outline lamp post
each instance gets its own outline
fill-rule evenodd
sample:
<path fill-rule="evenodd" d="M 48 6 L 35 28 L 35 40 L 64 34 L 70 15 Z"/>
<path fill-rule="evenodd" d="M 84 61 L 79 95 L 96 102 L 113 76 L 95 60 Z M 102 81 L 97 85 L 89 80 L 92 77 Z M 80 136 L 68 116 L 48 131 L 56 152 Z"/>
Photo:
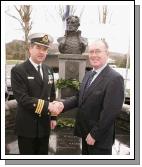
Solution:
<path fill-rule="evenodd" d="M 130 41 L 129 43 L 127 55 L 126 63 L 126 67 L 125 80 L 124 86 L 125 90 L 125 96 L 126 98 L 126 94 L 127 88 L 126 90 L 127 86 L 128 74 L 129 67 L 129 63 L 130 53 Z"/>

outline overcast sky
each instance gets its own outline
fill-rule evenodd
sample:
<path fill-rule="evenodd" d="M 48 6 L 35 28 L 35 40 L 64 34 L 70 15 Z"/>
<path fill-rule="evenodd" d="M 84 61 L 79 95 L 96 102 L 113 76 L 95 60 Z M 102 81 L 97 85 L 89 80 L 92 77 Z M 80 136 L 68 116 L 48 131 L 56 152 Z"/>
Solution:
<path fill-rule="evenodd" d="M 89 5 L 84 4 L 80 3 L 83 5 L 75 5 L 76 10 L 75 15 L 79 16 L 80 13 L 83 9 L 83 13 L 81 17 L 79 30 L 80 29 L 82 32 L 82 36 L 88 38 L 89 43 L 94 40 L 101 37 L 107 38 L 106 39 L 110 47 L 110 50 L 118 52 L 127 53 L 129 44 L 130 36 L 130 20 L 131 5 L 128 2 L 128 5 L 122 3 L 118 4 L 120 5 L 108 4 L 109 15 L 108 13 L 108 20 L 109 24 L 103 25 L 99 24 L 98 7 L 102 7 L 101 6 L 95 4 Z M 61 20 L 61 18 L 58 13 L 59 7 L 57 2 L 56 4 L 58 5 L 52 5 L 48 4 L 42 5 L 42 3 L 37 5 L 32 5 L 32 13 L 31 18 L 33 23 L 31 33 L 38 32 L 46 32 L 53 36 L 55 43 L 57 38 L 64 35 L 64 31 L 63 24 Z M 19 39 L 24 40 L 24 35 L 21 29 L 19 22 L 5 14 L 5 36 L 6 42 L 9 42 L 15 39 Z M 15 10 L 13 5 L 8 5 L 4 8 L 7 10 L 12 14 L 16 16 L 18 16 L 16 10 Z"/>

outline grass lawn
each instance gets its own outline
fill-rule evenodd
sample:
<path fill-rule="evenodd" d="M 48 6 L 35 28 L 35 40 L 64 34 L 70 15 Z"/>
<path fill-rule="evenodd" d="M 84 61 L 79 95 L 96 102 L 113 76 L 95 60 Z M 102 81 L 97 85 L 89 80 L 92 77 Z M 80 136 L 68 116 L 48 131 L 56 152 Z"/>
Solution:
<path fill-rule="evenodd" d="M 6 60 L 6 64 L 9 65 L 22 63 L 24 60 Z"/>

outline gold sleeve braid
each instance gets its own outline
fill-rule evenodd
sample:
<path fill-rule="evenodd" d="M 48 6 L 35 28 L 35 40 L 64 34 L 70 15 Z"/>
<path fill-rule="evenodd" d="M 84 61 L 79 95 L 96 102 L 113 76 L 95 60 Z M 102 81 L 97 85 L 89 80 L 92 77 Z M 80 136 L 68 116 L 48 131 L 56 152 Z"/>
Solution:
<path fill-rule="evenodd" d="M 41 114 L 44 104 L 45 101 L 41 99 L 38 99 L 37 107 L 36 108 L 35 113 L 39 114 L 40 117 L 41 115 Z"/>

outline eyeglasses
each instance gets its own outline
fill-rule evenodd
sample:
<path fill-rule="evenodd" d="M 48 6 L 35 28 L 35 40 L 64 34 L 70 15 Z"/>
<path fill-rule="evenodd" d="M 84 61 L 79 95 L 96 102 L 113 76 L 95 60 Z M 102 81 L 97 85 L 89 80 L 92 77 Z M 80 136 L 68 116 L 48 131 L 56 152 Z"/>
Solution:
<path fill-rule="evenodd" d="M 90 49 L 89 54 L 94 54 L 94 52 L 97 56 L 98 55 L 103 52 L 107 52 L 107 50 L 103 50 L 95 49 L 97 50 L 93 49 L 95 50 L 91 50 Z"/>

